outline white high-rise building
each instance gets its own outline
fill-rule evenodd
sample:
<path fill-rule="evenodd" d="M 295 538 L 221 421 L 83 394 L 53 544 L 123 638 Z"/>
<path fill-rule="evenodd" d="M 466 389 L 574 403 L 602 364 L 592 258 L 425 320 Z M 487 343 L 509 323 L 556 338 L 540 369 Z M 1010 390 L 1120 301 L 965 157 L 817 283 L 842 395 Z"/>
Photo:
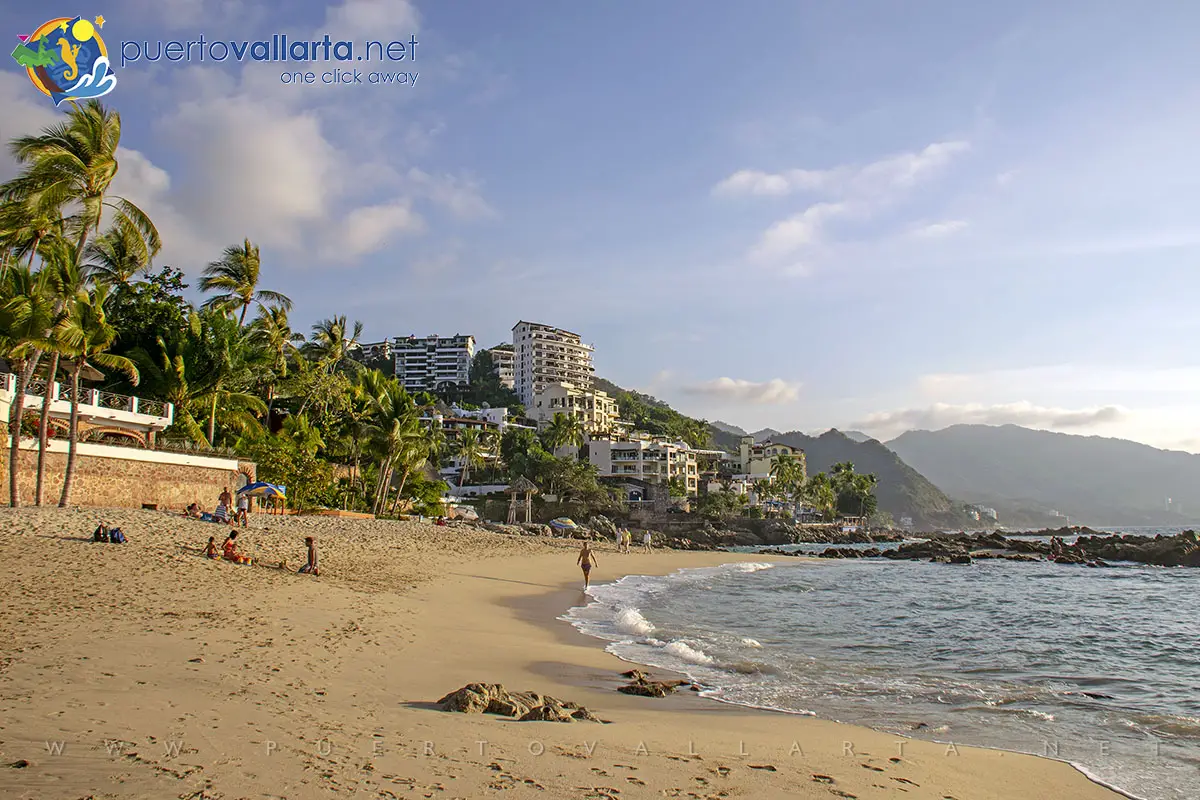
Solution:
<path fill-rule="evenodd" d="M 408 391 L 434 391 L 447 385 L 462 386 L 469 385 L 470 370 L 475 344 L 473 336 L 456 334 L 452 337 L 440 337 L 435 335 L 421 338 L 414 336 L 395 339 L 392 345 L 396 377 Z"/>
<path fill-rule="evenodd" d="M 531 408 L 538 393 L 548 385 L 566 383 L 584 391 L 591 390 L 593 382 L 592 346 L 583 344 L 578 334 L 543 324 L 520 321 L 512 328 L 514 353 L 514 390 L 524 405 Z"/>

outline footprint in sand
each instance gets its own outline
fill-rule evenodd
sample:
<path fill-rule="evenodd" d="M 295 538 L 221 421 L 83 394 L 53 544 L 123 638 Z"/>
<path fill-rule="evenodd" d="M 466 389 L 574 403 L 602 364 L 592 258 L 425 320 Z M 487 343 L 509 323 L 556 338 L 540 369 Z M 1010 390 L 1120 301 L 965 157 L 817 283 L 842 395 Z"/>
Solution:
<path fill-rule="evenodd" d="M 813 774 L 811 777 L 812 781 L 820 783 L 832 784 L 836 781 L 830 776 L 819 774 Z"/>
<path fill-rule="evenodd" d="M 885 769 L 868 764 L 862 764 L 861 766 L 867 769 L 879 772 L 883 772 Z"/>
<path fill-rule="evenodd" d="M 642 780 L 633 776 L 627 776 L 626 781 L 633 784 L 641 786 L 645 786 L 647 784 Z"/>
<path fill-rule="evenodd" d="M 919 785 L 913 781 L 902 777 L 892 777 L 892 780 L 901 783 L 919 787 Z"/>

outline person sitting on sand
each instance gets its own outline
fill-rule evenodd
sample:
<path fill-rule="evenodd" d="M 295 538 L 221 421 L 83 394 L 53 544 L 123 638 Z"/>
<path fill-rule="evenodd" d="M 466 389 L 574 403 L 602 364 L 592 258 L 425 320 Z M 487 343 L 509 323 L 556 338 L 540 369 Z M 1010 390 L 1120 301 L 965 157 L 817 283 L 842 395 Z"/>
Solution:
<path fill-rule="evenodd" d="M 578 556 L 577 561 L 582 570 L 584 578 L 584 586 L 585 592 L 590 584 L 590 571 L 597 563 L 594 552 L 590 548 L 589 542 L 585 541 Z"/>
<path fill-rule="evenodd" d="M 236 530 L 231 530 L 223 545 L 223 553 L 225 559 L 241 564 L 252 564 L 251 558 L 238 551 L 236 539 L 238 534 Z"/>
<path fill-rule="evenodd" d="M 202 518 L 203 513 L 198 503 L 194 502 L 188 506 L 185 512 L 185 516 L 192 518 L 198 519 Z"/>
<path fill-rule="evenodd" d="M 215 543 L 215 537 L 211 536 L 210 537 L 204 553 L 205 557 L 212 559 L 219 559 L 220 554 Z"/>
<path fill-rule="evenodd" d="M 304 538 L 308 549 L 307 562 L 304 566 L 299 569 L 299 573 L 319 576 L 319 572 L 315 537 L 309 536 Z"/>

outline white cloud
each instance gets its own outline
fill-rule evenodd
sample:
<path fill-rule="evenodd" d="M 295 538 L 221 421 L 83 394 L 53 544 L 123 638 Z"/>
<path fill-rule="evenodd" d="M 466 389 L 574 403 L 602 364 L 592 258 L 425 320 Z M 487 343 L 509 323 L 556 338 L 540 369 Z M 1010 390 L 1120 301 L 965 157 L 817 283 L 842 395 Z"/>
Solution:
<path fill-rule="evenodd" d="M 415 194 L 428 198 L 432 202 L 458 217 L 465 219 L 487 218 L 496 216 L 496 212 L 483 198 L 476 183 L 472 179 L 447 175 L 433 175 L 414 167 L 407 173 L 407 180 Z"/>
<path fill-rule="evenodd" d="M 873 413 L 853 423 L 853 427 L 889 434 L 912 429 L 935 430 L 958 424 L 977 424 L 994 425 L 1013 424 L 1027 427 L 1070 430 L 1123 422 L 1130 413 L 1121 407 L 1112 405 L 1073 409 L 1038 406 L 1026 401 L 1000 404 L 961 404 L 937 403 L 924 407 Z"/>
<path fill-rule="evenodd" d="M 941 238 L 950 236 L 961 231 L 967 227 L 968 223 L 962 220 L 946 220 L 919 226 L 913 229 L 912 234 L 919 238 Z"/>
<path fill-rule="evenodd" d="M 867 218 L 893 203 L 920 180 L 941 170 L 955 158 L 970 148 L 964 140 L 932 143 L 920 151 L 895 155 L 864 165 L 847 165 L 825 170 L 794 169 L 779 173 L 745 170 L 736 172 L 715 186 L 712 193 L 721 196 L 740 196 L 751 195 L 780 197 L 798 192 L 816 193 L 826 198 L 768 227 L 750 253 L 751 258 L 760 262 L 776 262 L 791 258 L 796 254 L 823 242 L 829 221 L 843 217 Z M 964 223 L 947 222 L 942 229 L 931 229 L 927 235 L 943 235 L 953 232 Z M 803 270 L 787 269 L 788 274 L 807 274 L 809 265 L 805 261 Z"/>
<path fill-rule="evenodd" d="M 682 387 L 682 391 L 688 394 L 706 396 L 714 398 L 761 405 L 790 403 L 798 399 L 801 384 L 788 382 L 778 378 L 762 382 L 756 382 L 726 377 L 722 377 L 704 383 Z"/>
<path fill-rule="evenodd" d="M 374 40 L 391 41 L 386 36 L 393 36 L 397 40 L 407 40 L 409 36 L 418 32 L 420 23 L 420 16 L 414 4 L 408 0 L 346 0 L 341 4 L 327 8 L 324 32 L 328 32 L 331 36 L 351 40 Z"/>
<path fill-rule="evenodd" d="M 0 147 L 6 147 L 0 158 L 0 181 L 16 175 L 16 166 L 7 155 L 6 144 L 16 137 L 35 133 L 43 128 L 61 121 L 61 112 L 57 111 L 49 99 L 37 92 L 23 72 L 2 71 L 0 75 L 0 106 L 5 110 L 0 116 Z"/>
<path fill-rule="evenodd" d="M 343 236 L 327 243 L 327 257 L 346 256 L 355 257 L 377 252 L 395 241 L 396 237 L 423 232 L 426 228 L 423 219 L 412 210 L 411 201 L 402 199 L 391 203 L 357 208 L 347 214 L 343 222 Z"/>
<path fill-rule="evenodd" d="M 1103 366 L 1080 364 L 1060 364 L 1025 368 L 991 370 L 972 373 L 933 373 L 921 376 L 917 381 L 917 388 L 926 397 L 940 401 L 968 398 L 973 399 L 1001 394 L 1085 394 L 1089 395 L 1127 393 L 1200 395 L 1200 367 L 1181 367 L 1175 368 Z"/>
<path fill-rule="evenodd" d="M 714 194 L 730 196 L 749 195 L 781 196 L 803 191 L 818 192 L 841 197 L 862 196 L 881 191 L 892 191 L 912 186 L 923 176 L 943 168 L 956 156 L 968 151 L 969 145 L 964 140 L 932 143 L 920 151 L 894 155 L 865 165 L 846 165 L 824 170 L 793 169 L 778 173 L 770 173 L 754 170 L 743 170 L 736 172 L 716 185 L 713 190 Z"/>
<path fill-rule="evenodd" d="M 758 244 L 752 252 L 752 256 L 761 260 L 771 260 L 785 257 L 805 247 L 816 243 L 825 224 L 829 219 L 845 214 L 851 209 L 846 203 L 818 203 L 793 216 L 772 224 L 762 235 Z"/>

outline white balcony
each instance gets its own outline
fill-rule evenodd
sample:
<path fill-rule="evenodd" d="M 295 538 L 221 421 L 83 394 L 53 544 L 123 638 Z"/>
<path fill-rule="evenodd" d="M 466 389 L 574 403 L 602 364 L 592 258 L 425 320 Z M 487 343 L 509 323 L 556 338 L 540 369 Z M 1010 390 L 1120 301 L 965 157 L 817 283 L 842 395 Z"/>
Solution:
<path fill-rule="evenodd" d="M 161 432 L 173 423 L 173 404 L 162 401 L 146 399 L 80 387 L 79 421 L 90 428 L 116 428 L 145 434 Z M 47 385 L 44 379 L 30 380 L 24 399 L 24 410 L 40 413 L 45 395 L 49 396 L 51 418 L 69 420 L 71 407 L 70 385 L 54 382 Z M 17 384 L 17 376 L 11 373 L 0 373 L 0 419 L 8 420 Z"/>

